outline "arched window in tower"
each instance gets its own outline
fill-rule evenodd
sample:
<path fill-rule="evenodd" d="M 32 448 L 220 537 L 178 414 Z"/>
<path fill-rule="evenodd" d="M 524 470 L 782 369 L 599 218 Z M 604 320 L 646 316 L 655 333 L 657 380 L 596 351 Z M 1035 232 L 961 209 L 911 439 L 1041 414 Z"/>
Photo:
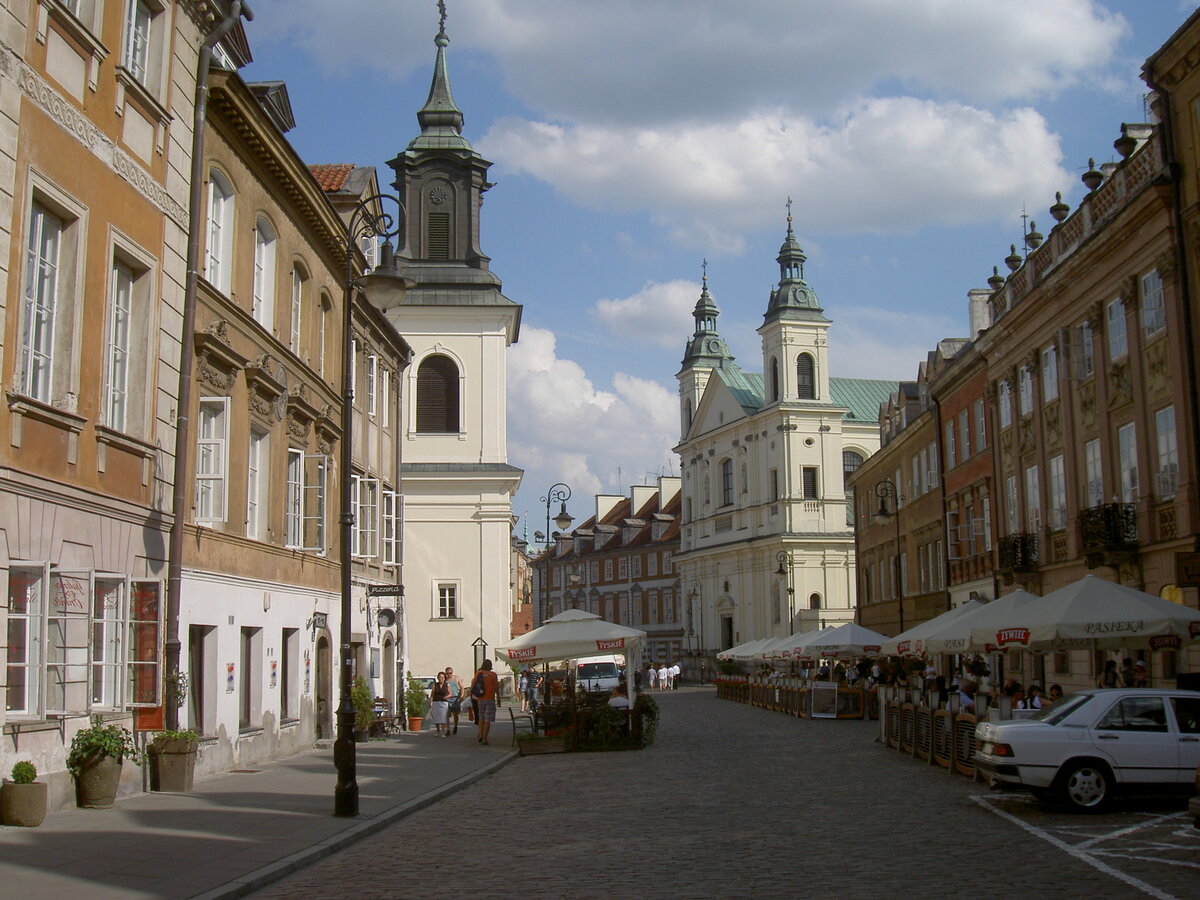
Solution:
<path fill-rule="evenodd" d="M 693 416 L 694 414 L 692 401 L 690 398 L 686 400 L 685 407 L 685 412 L 686 420 L 685 429 L 690 430 L 693 423 Z"/>
<path fill-rule="evenodd" d="M 460 429 L 459 371 L 456 364 L 447 355 L 430 355 L 420 365 L 417 377 L 416 431 L 420 433 L 457 433 Z"/>
<path fill-rule="evenodd" d="M 809 598 L 810 602 L 810 609 L 817 610 L 821 609 L 821 595 L 818 593 L 812 593 Z"/>
<path fill-rule="evenodd" d="M 843 450 L 843 461 L 844 483 L 847 487 L 850 478 L 853 474 L 861 466 L 864 461 L 864 457 L 859 453 L 853 450 Z"/>
<path fill-rule="evenodd" d="M 801 353 L 797 361 L 797 386 L 799 399 L 816 399 L 815 374 L 815 365 L 813 357 L 809 354 Z"/>
<path fill-rule="evenodd" d="M 771 398 L 773 402 L 778 401 L 780 397 L 779 382 L 779 369 L 777 359 L 771 358 Z"/>

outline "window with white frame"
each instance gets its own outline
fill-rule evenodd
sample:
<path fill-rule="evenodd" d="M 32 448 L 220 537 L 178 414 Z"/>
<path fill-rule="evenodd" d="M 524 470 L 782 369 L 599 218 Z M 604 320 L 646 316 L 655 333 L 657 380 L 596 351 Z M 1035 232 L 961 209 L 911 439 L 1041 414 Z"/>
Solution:
<path fill-rule="evenodd" d="M 305 274 L 299 266 L 293 266 L 291 290 L 290 346 L 293 352 L 298 355 L 301 353 L 301 342 L 303 318 L 303 300 L 306 278 Z"/>
<path fill-rule="evenodd" d="M 330 297 L 322 292 L 317 318 L 317 361 L 319 374 L 324 378 L 326 374 L 326 343 L 327 321 L 332 305 Z"/>
<path fill-rule="evenodd" d="M 132 579 L 118 574 L 59 570 L 51 565 L 13 561 L 9 567 L 8 598 L 6 708 L 9 719 L 43 718 L 49 715 L 74 715 L 139 706 L 157 706 L 160 702 L 158 683 L 161 671 L 161 582 Z"/>
<path fill-rule="evenodd" d="M 630 577 L 634 579 L 638 579 L 642 577 L 642 559 L 640 555 L 636 555 L 630 558 Z"/>
<path fill-rule="evenodd" d="M 956 463 L 956 451 L 955 424 L 952 419 L 944 424 L 944 436 L 945 456 L 947 469 L 953 468 Z"/>
<path fill-rule="evenodd" d="M 1175 415 L 1173 406 L 1169 406 L 1155 412 L 1155 421 L 1158 464 L 1156 491 L 1160 499 L 1169 499 L 1175 496 L 1178 485 L 1178 458 Z"/>
<path fill-rule="evenodd" d="M 437 583 L 435 587 L 435 618 L 446 619 L 456 619 L 460 617 L 458 605 L 458 585 L 454 583 Z"/>
<path fill-rule="evenodd" d="M 1008 381 L 999 381 L 998 386 L 999 424 L 1001 428 L 1006 428 L 1010 426 L 1012 420 L 1011 389 Z"/>
<path fill-rule="evenodd" d="M 614 577 L 615 567 L 614 560 L 610 558 L 604 561 L 604 581 L 611 582 Z"/>
<path fill-rule="evenodd" d="M 1018 371 L 1018 403 L 1019 415 L 1024 416 L 1030 414 L 1033 408 L 1033 392 L 1032 373 L 1028 365 L 1022 365 Z"/>
<path fill-rule="evenodd" d="M 370 353 L 366 358 L 366 408 L 368 416 L 375 417 L 377 410 L 378 356 Z"/>
<path fill-rule="evenodd" d="M 1090 322 L 1086 320 L 1077 326 L 1075 331 L 1076 343 L 1076 358 L 1074 362 L 1075 375 L 1079 378 L 1088 378 L 1094 373 L 1094 344 L 1092 330 Z"/>
<path fill-rule="evenodd" d="M 980 452 L 987 446 L 986 417 L 985 401 L 982 399 L 977 399 L 974 406 L 975 426 L 975 451 Z"/>
<path fill-rule="evenodd" d="M 1139 497 L 1139 486 L 1137 448 L 1135 429 L 1133 422 L 1119 427 L 1117 432 L 1118 442 L 1118 456 L 1120 475 L 1121 499 L 1122 503 L 1134 503 Z"/>
<path fill-rule="evenodd" d="M 148 346 L 152 315 L 153 258 L 130 245 L 115 245 L 113 249 L 111 277 L 106 318 L 102 424 L 114 430 L 131 434 L 144 435 L 147 431 L 147 375 L 151 366 L 150 353 L 138 351 Z"/>
<path fill-rule="evenodd" d="M 383 494 L 382 527 L 382 538 L 383 564 L 388 565 L 399 565 L 402 561 L 402 542 L 404 498 L 400 493 L 392 490 L 385 490 Z"/>
<path fill-rule="evenodd" d="M 358 399 L 357 390 L 358 347 L 357 339 L 352 338 L 349 345 L 350 361 L 350 392 L 353 402 L 357 403 Z"/>
<path fill-rule="evenodd" d="M 1141 316 L 1143 331 L 1147 337 L 1156 335 L 1165 329 L 1165 311 L 1161 277 L 1158 271 L 1154 270 L 1142 276 L 1141 282 L 1142 292 Z"/>
<path fill-rule="evenodd" d="M 378 479 L 355 475 L 352 479 L 352 497 L 355 520 L 352 548 L 352 555 L 359 557 L 370 558 L 378 555 L 377 539 L 378 535 L 379 489 Z"/>
<path fill-rule="evenodd" d="M 1016 475 L 1010 475 L 1005 477 L 1005 508 L 1007 533 L 1011 535 L 1017 533 L 1018 511 L 1018 503 L 1016 481 Z"/>
<path fill-rule="evenodd" d="M 965 407 L 959 412 L 958 419 L 958 426 L 960 440 L 959 453 L 960 461 L 965 461 L 970 458 L 971 454 L 969 418 L 969 410 Z"/>
<path fill-rule="evenodd" d="M 1041 357 L 1042 373 L 1042 388 L 1043 402 L 1048 403 L 1058 398 L 1058 379 L 1057 352 L 1054 344 L 1042 349 Z"/>
<path fill-rule="evenodd" d="M 105 423 L 118 431 L 125 430 L 129 388 L 130 338 L 134 277 L 132 270 L 120 262 L 113 262 L 107 348 L 105 398 Z"/>
<path fill-rule="evenodd" d="M 380 374 L 380 421 L 381 427 L 386 428 L 390 427 L 390 411 L 392 403 L 391 396 L 391 383 L 390 370 L 384 368 Z"/>
<path fill-rule="evenodd" d="M 153 12 L 149 4 L 141 0 L 129 0 L 125 25 L 125 49 L 123 64 L 133 77 L 143 84 L 147 82 Z"/>
<path fill-rule="evenodd" d="M 673 570 L 672 566 L 673 566 L 671 551 L 663 551 L 663 557 L 662 574 L 666 575 L 668 574 L 672 574 Z"/>
<path fill-rule="evenodd" d="M 979 529 L 982 533 L 983 537 L 983 551 L 990 552 L 992 548 L 992 539 L 990 509 L 990 498 L 986 497 L 981 499 L 981 516 Z"/>
<path fill-rule="evenodd" d="M 1127 355 L 1127 342 L 1126 315 L 1123 299 L 1117 298 L 1108 303 L 1106 310 L 1107 336 L 1110 361 L 1116 361 Z"/>
<path fill-rule="evenodd" d="M 658 573 L 658 556 L 657 552 L 651 552 L 647 557 L 646 565 L 648 577 L 655 577 Z"/>
<path fill-rule="evenodd" d="M 1066 490 L 1063 455 L 1059 454 L 1049 459 L 1048 464 L 1048 498 L 1049 502 L 1048 519 L 1048 524 L 1051 530 L 1063 530 L 1066 526 Z"/>
<path fill-rule="evenodd" d="M 628 571 L 628 558 L 623 556 L 618 559 L 618 571 L 617 575 L 618 579 L 622 581 L 627 580 L 629 576 Z"/>
<path fill-rule="evenodd" d="M 318 552 L 325 549 L 325 516 L 327 473 L 327 457 L 323 454 L 307 453 L 301 449 L 289 448 L 286 477 L 285 522 L 285 542 L 289 548 Z"/>
<path fill-rule="evenodd" d="M 1085 488 L 1085 508 L 1092 508 L 1098 506 L 1103 502 L 1104 490 L 1100 443 L 1098 439 L 1089 441 L 1084 446 Z"/>
<path fill-rule="evenodd" d="M 233 189 L 229 181 L 220 171 L 213 169 L 210 173 L 205 278 L 217 289 L 228 295 L 231 289 L 235 202 Z"/>
<path fill-rule="evenodd" d="M 27 245 L 25 280 L 23 298 L 18 379 L 18 390 L 28 396 L 46 403 L 52 401 L 52 384 L 60 301 L 62 251 L 64 220 L 36 201 L 31 212 Z"/>
<path fill-rule="evenodd" d="M 266 534 L 267 523 L 269 471 L 268 467 L 269 455 L 269 433 L 258 429 L 251 429 L 248 451 L 247 488 L 246 536 L 256 540 L 263 540 Z"/>
<path fill-rule="evenodd" d="M 213 525 L 226 521 L 227 476 L 228 464 L 228 398 L 205 397 L 199 400 L 198 438 L 196 464 L 196 524 Z"/>
<path fill-rule="evenodd" d="M 272 327 L 273 323 L 277 237 L 273 228 L 264 218 L 258 218 L 255 227 L 255 243 L 252 294 L 252 317 L 269 331 Z"/>
<path fill-rule="evenodd" d="M 1026 468 L 1024 472 L 1026 527 L 1027 532 L 1035 533 L 1041 528 L 1041 513 L 1040 482 L 1038 466 L 1034 465 Z"/>

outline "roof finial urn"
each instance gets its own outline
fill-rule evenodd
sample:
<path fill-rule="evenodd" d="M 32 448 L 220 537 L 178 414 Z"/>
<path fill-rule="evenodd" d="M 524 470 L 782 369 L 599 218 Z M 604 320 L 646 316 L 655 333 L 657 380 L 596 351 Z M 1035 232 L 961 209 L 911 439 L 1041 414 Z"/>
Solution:
<path fill-rule="evenodd" d="M 1015 243 L 1010 246 L 1010 254 L 1004 261 L 1007 267 L 1014 272 L 1019 269 L 1023 261 L 1021 256 L 1016 251 Z"/>
<path fill-rule="evenodd" d="M 993 266 L 993 274 L 987 280 L 989 287 L 994 291 L 998 290 L 1005 284 L 1005 278 L 998 273 L 998 266 Z"/>
<path fill-rule="evenodd" d="M 1037 249 L 1043 241 L 1044 237 L 1036 228 L 1036 223 L 1030 219 L 1030 229 L 1025 238 L 1026 244 L 1032 249 Z"/>
<path fill-rule="evenodd" d="M 1089 191 L 1094 191 L 1102 182 L 1104 178 L 1103 174 L 1095 167 L 1095 159 L 1090 157 L 1088 161 L 1089 167 L 1081 177 L 1082 181 Z"/>
<path fill-rule="evenodd" d="M 1056 203 L 1049 208 L 1050 215 L 1058 222 L 1062 222 L 1069 214 L 1070 208 L 1067 204 L 1063 202 L 1061 192 L 1056 192 Z"/>

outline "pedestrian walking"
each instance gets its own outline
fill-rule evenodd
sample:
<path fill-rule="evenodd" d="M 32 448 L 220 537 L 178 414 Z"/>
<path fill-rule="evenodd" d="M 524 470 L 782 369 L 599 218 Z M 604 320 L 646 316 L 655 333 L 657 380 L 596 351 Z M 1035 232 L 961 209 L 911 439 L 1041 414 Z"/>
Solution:
<path fill-rule="evenodd" d="M 448 725 L 449 689 L 447 685 L 445 672 L 439 672 L 436 681 L 431 690 L 431 717 L 435 727 L 437 736 L 448 736 Z"/>
<path fill-rule="evenodd" d="M 652 663 L 650 663 L 647 673 L 648 687 L 650 692 L 657 690 L 658 684 L 658 672 Z"/>
<path fill-rule="evenodd" d="M 459 719 L 464 691 L 464 687 L 460 679 L 454 672 L 453 668 L 448 666 L 445 671 L 449 693 L 449 702 L 448 711 L 453 723 L 452 731 L 455 735 L 458 730 Z"/>
<path fill-rule="evenodd" d="M 471 695 L 477 706 L 476 718 L 478 729 L 478 742 L 485 745 L 489 744 L 488 736 L 496 715 L 496 701 L 499 683 L 498 677 L 492 670 L 492 661 L 486 658 L 472 680 Z"/>
<path fill-rule="evenodd" d="M 517 683 L 517 689 L 521 712 L 528 712 L 529 675 L 528 668 L 522 668 L 519 673 Z"/>

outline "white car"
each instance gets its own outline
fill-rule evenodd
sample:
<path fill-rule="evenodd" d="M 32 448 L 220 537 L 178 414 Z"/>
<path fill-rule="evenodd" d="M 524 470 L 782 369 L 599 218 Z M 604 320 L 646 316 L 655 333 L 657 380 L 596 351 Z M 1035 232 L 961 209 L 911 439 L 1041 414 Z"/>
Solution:
<path fill-rule="evenodd" d="M 1030 789 L 1040 799 L 1059 799 L 1078 811 L 1098 811 L 1106 805 L 1115 792 L 1191 791 L 1200 761 L 1200 692 L 1151 689 L 1094 689 L 1074 693 L 1029 719 L 977 724 L 975 765 L 995 786 Z"/>

